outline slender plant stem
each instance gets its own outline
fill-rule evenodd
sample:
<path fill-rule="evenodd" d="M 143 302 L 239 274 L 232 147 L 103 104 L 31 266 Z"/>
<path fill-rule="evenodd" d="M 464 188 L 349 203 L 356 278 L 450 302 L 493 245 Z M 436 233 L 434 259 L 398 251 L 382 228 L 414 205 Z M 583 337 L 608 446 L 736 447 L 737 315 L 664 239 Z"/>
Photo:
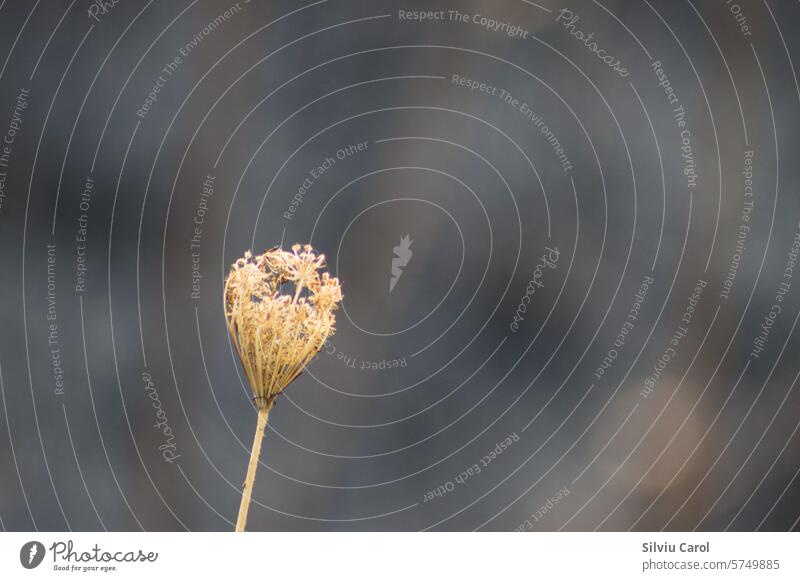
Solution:
<path fill-rule="evenodd" d="M 264 433 L 270 408 L 270 406 L 264 406 L 259 408 L 257 425 L 250 457 L 246 478 L 243 484 L 241 502 L 235 530 L 237 532 L 244 532 L 255 479 L 255 477 Z"/>

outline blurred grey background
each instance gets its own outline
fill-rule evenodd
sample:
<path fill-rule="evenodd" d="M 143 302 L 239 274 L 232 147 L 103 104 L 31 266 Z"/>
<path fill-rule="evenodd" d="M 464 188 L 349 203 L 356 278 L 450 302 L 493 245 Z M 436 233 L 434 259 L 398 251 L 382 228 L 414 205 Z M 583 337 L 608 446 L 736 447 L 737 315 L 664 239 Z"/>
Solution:
<path fill-rule="evenodd" d="M 0 2 L 0 261 L 2 268 L 0 359 L 0 523 L 4 530 L 231 530 L 257 417 L 223 323 L 221 289 L 228 265 L 247 250 L 308 241 L 325 253 L 346 294 L 335 337 L 271 412 L 248 525 L 251 530 L 797 530 L 800 516 L 797 362 L 800 280 L 794 279 L 798 246 L 798 81 L 800 5 L 787 2 L 598 1 L 486 2 L 345 1 L 33 2 Z"/>

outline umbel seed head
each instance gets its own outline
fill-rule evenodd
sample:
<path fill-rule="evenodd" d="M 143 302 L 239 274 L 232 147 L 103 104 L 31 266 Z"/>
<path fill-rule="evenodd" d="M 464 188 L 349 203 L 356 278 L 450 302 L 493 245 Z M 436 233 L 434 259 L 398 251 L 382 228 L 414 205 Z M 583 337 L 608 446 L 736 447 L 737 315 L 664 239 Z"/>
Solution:
<path fill-rule="evenodd" d="M 339 280 L 319 271 L 325 267 L 325 257 L 314 252 L 311 246 L 296 244 L 290 252 L 275 248 L 255 256 L 249 251 L 233 264 L 225 282 L 224 305 L 227 326 L 252 389 L 256 406 L 260 408 L 271 408 L 276 397 L 297 377 L 335 331 L 335 312 L 342 298 Z"/>

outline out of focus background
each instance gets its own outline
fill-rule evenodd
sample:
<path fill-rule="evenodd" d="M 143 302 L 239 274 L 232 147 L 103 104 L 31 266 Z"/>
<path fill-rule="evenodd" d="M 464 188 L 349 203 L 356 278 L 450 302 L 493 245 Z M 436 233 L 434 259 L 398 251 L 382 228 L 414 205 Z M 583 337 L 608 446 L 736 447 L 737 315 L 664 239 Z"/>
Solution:
<path fill-rule="evenodd" d="M 787 2 L 601 1 L 504 0 L 500 2 L 139 0 L 36 2 L 0 1 L 0 525 L 5 530 L 232 530 L 257 414 L 225 328 L 221 291 L 228 266 L 246 251 L 308 242 L 324 253 L 345 294 L 334 337 L 271 412 L 247 527 L 256 530 L 791 530 L 800 522 L 798 348 L 800 221 L 798 150 L 800 5 Z"/>

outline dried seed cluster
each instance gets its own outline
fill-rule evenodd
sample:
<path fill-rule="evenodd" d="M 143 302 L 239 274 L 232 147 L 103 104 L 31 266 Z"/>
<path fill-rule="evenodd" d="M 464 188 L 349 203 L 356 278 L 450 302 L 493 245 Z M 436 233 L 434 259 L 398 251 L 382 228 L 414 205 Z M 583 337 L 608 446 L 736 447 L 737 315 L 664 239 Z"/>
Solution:
<path fill-rule="evenodd" d="M 294 245 L 291 253 L 275 247 L 258 256 L 248 252 L 233 264 L 225 283 L 224 297 L 225 315 L 228 328 L 253 391 L 255 404 L 259 407 L 271 407 L 275 398 L 296 378 L 334 332 L 335 311 L 342 299 L 341 287 L 337 279 L 319 271 L 325 267 L 325 257 L 314 252 L 310 245 Z"/>

